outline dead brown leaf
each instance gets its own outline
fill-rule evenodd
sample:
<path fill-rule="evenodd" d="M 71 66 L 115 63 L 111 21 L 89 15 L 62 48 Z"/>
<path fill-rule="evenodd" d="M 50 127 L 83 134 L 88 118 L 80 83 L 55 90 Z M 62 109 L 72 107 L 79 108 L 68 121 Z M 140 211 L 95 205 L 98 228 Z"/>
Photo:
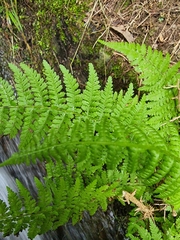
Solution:
<path fill-rule="evenodd" d="M 120 25 L 116 26 L 111 26 L 111 30 L 112 29 L 121 34 L 122 36 L 123 34 L 123 36 L 127 41 L 128 42 L 134 42 L 134 38 L 132 34 L 126 29 L 125 28 L 123 25 Z"/>

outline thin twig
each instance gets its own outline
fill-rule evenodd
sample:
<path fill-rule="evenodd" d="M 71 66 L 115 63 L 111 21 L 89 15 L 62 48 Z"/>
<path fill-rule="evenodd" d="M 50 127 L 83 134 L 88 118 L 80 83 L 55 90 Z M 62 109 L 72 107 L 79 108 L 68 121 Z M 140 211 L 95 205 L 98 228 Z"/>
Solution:
<path fill-rule="evenodd" d="M 71 73 L 73 73 L 72 66 L 74 61 L 76 57 L 80 47 L 83 40 L 88 27 L 89 27 L 90 23 L 92 19 L 92 17 L 96 7 L 99 0 L 96 0 L 93 7 L 90 15 L 85 25 L 85 27 L 80 40 L 75 52 L 71 62 L 70 65 Z"/>

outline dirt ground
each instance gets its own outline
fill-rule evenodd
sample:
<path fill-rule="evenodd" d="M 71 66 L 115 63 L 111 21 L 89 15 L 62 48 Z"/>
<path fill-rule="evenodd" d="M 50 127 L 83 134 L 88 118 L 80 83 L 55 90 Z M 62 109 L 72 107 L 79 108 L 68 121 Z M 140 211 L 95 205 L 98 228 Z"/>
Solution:
<path fill-rule="evenodd" d="M 141 44 L 144 43 L 151 46 L 155 49 L 163 51 L 163 53 L 170 53 L 172 61 L 176 62 L 180 60 L 180 0 L 131 0 L 107 0 L 103 1 L 97 0 L 92 3 L 90 12 L 87 14 L 86 23 L 87 25 L 91 22 L 96 30 L 96 34 L 99 30 L 99 38 L 104 38 L 108 41 L 119 41 L 136 42 Z"/>
<path fill-rule="evenodd" d="M 30 0 L 18 1 L 17 5 L 20 22 L 20 25 L 15 26 L 2 12 L 0 16 L 0 36 L 9 50 L 7 55 L 12 57 L 6 61 L 12 61 L 18 63 L 24 61 L 33 67 L 39 70 L 41 69 L 42 59 L 47 59 L 53 68 L 58 71 L 60 63 L 66 66 L 74 74 L 83 89 L 87 78 L 88 72 L 87 70 L 89 61 L 93 63 L 103 84 L 109 75 L 113 76 L 114 89 L 118 91 L 122 89 L 126 90 L 130 82 L 135 80 L 138 88 L 138 82 L 136 74 L 132 70 L 128 63 L 124 60 L 116 53 L 112 54 L 109 61 L 102 63 L 99 62 L 100 58 L 98 50 L 101 46 L 97 44 L 98 39 L 103 39 L 107 41 L 123 41 L 139 43 L 144 43 L 164 53 L 170 53 L 172 64 L 180 60 L 180 0 L 93 0 L 89 7 L 89 12 L 87 12 L 81 27 L 78 31 L 80 31 L 79 42 L 73 43 L 70 30 L 71 26 L 63 25 L 61 26 L 67 37 L 65 42 L 61 41 L 61 34 L 56 27 L 57 22 L 60 21 L 62 16 L 55 16 L 47 15 L 47 19 L 52 17 L 53 21 L 40 23 L 39 35 L 47 33 L 49 40 L 44 37 L 47 42 L 47 48 L 42 49 L 38 41 L 44 44 L 43 40 L 37 38 L 37 34 L 34 23 L 36 22 L 38 14 L 37 5 Z M 11 10 L 11 4 L 6 0 L 6 8 Z M 81 4 L 81 0 L 77 0 L 77 4 Z M 22 29 L 18 29 L 22 24 Z"/>

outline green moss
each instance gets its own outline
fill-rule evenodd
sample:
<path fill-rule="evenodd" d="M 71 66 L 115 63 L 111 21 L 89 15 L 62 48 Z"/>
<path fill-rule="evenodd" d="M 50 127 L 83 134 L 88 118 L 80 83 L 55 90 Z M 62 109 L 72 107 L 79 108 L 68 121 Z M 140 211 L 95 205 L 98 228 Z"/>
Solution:
<path fill-rule="evenodd" d="M 58 33 L 60 40 L 64 42 L 67 41 L 68 35 L 72 36 L 73 42 L 77 42 L 81 35 L 81 31 L 83 24 L 83 19 L 88 8 L 88 3 L 91 1 L 86 1 L 82 3 L 78 2 L 75 0 L 68 1 L 66 0 L 62 0 L 44 1 L 38 0 L 35 2 L 37 11 L 36 18 L 34 22 L 35 34 L 38 42 L 40 46 L 44 50 L 51 49 L 51 42 L 54 36 Z M 68 29 L 68 33 L 64 32 Z"/>
<path fill-rule="evenodd" d="M 125 1 L 123 6 L 126 7 L 127 7 L 133 2 L 131 0 L 127 0 Z"/>

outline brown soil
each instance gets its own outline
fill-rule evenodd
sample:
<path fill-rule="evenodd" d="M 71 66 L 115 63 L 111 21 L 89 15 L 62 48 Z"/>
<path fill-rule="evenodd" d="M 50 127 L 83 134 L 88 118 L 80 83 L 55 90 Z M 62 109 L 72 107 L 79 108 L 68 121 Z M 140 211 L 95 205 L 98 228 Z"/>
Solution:
<path fill-rule="evenodd" d="M 87 13 L 81 28 L 77 27 L 77 29 L 80 33 L 79 42 L 74 43 L 71 36 L 71 28 L 65 24 L 62 24 L 62 28 L 66 36 L 66 42 L 61 41 L 61 34 L 56 28 L 58 21 L 63 21 L 62 17 L 57 18 L 47 15 L 47 19 L 52 17 L 53 21 L 44 22 L 40 24 L 41 33 L 49 31 L 49 35 L 50 46 L 46 51 L 40 47 L 37 42 L 36 30 L 34 26 L 38 11 L 37 6 L 30 0 L 24 1 L 18 1 L 18 12 L 23 30 L 22 32 L 18 31 L 16 27 L 2 14 L 0 16 L 0 33 L 9 49 L 8 55 L 12 57 L 8 61 L 13 61 L 18 63 L 23 61 L 40 70 L 42 59 L 47 59 L 51 65 L 58 71 L 58 67 L 59 63 L 63 64 L 72 71 L 82 87 L 85 85 L 87 74 L 87 66 L 90 61 L 94 64 L 103 83 L 106 82 L 107 76 L 111 75 L 114 80 L 114 90 L 126 89 L 130 81 L 134 81 L 138 88 L 138 82 L 136 74 L 132 70 L 128 63 L 120 57 L 117 53 L 111 54 L 110 61 L 104 61 L 105 64 L 99 63 L 100 57 L 99 51 L 102 47 L 97 42 L 98 39 L 104 39 L 108 41 L 123 41 L 139 43 L 143 43 L 163 52 L 164 54 L 168 52 L 171 56 L 172 63 L 180 60 L 180 0 L 95 0 L 90 4 L 88 13 Z M 10 1 L 6 0 L 6 8 L 11 9 Z M 79 0 L 77 4 L 81 4 Z"/>
<path fill-rule="evenodd" d="M 180 60 L 180 0 L 131 0 L 133 1 L 127 0 L 111 0 L 99 1 L 97 0 L 92 3 L 91 10 L 87 16 L 86 22 L 91 22 L 99 31 L 99 38 L 104 38 L 108 41 L 123 41 L 132 42 L 149 45 L 155 49 L 163 51 L 163 53 L 170 53 L 171 55 L 172 61 L 176 62 Z M 105 26 L 103 29 L 102 25 Z"/>
<path fill-rule="evenodd" d="M 107 0 L 103 1 L 95 0 L 91 5 L 85 21 L 85 31 L 90 29 L 91 37 L 95 35 L 92 45 L 94 47 L 98 46 L 97 41 L 99 39 L 103 39 L 107 41 L 121 41 L 132 42 L 141 44 L 145 44 L 163 52 L 164 54 L 169 53 L 171 56 L 172 63 L 176 62 L 180 60 L 180 4 L 179 0 L 120 0 Z M 103 78 L 105 83 L 108 75 L 113 76 L 114 90 L 118 91 L 122 89 L 126 90 L 130 82 L 134 83 L 136 90 L 140 83 L 138 77 L 129 64 L 120 54 L 115 53 L 111 53 L 111 57 L 109 61 L 104 61 L 103 71 L 105 76 L 104 77 L 100 75 L 102 80 Z M 106 47 L 104 51 L 107 51 Z"/>

